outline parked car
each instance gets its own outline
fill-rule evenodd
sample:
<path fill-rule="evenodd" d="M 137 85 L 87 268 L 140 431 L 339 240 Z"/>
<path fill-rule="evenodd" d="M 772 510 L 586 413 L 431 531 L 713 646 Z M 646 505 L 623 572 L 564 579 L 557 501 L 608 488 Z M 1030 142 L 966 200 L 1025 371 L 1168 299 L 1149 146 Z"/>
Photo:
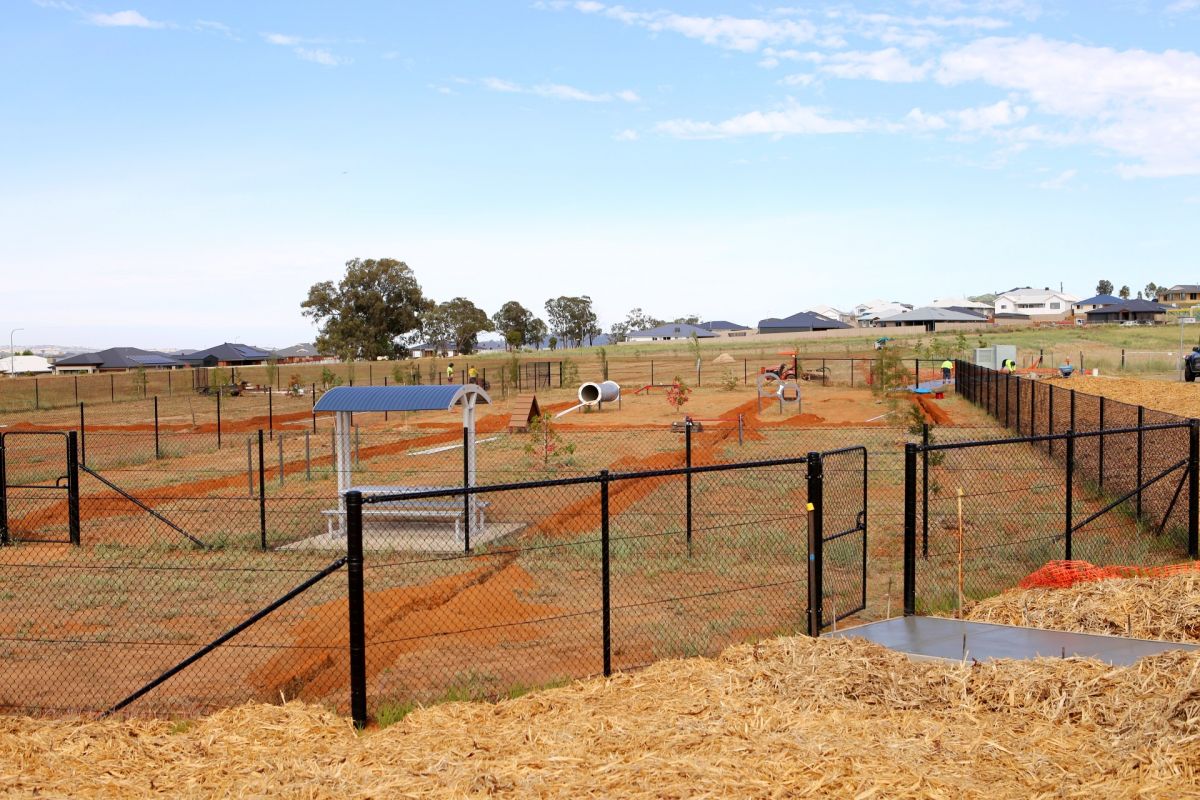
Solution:
<path fill-rule="evenodd" d="M 1121 327 L 1133 327 L 1138 325 L 1138 322 L 1133 320 L 1127 320 L 1120 323 Z"/>

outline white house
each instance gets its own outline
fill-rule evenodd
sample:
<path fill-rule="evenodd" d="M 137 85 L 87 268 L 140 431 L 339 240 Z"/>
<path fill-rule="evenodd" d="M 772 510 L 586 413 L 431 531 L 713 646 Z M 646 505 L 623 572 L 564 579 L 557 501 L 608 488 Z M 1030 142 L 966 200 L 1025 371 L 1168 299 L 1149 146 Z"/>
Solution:
<path fill-rule="evenodd" d="M 886 301 L 875 299 L 854 306 L 854 317 L 860 327 L 870 327 L 879 319 L 896 315 L 912 309 L 913 306 L 893 301 Z"/>
<path fill-rule="evenodd" d="M 839 321 L 845 323 L 854 323 L 854 315 L 840 310 L 834 307 L 827 305 L 818 305 L 804 310 L 813 313 L 818 314 L 827 318 Z"/>
<path fill-rule="evenodd" d="M 1021 315 L 1036 319 L 1050 320 L 1063 318 L 1071 314 L 1073 304 L 1081 300 L 1077 296 L 1047 288 L 1040 290 L 1025 288 L 1016 288 L 998 295 L 994 303 L 995 315 Z"/>
<path fill-rule="evenodd" d="M 6 375 L 39 374 L 47 374 L 53 371 L 52 365 L 46 358 L 39 356 L 16 355 L 0 358 L 0 374 Z"/>
<path fill-rule="evenodd" d="M 942 308 L 965 309 L 971 311 L 979 311 L 989 313 L 993 311 L 993 306 L 990 304 L 973 301 L 966 298 L 959 298 L 950 297 L 946 298 L 937 298 L 930 302 L 928 307 L 937 308 Z"/>

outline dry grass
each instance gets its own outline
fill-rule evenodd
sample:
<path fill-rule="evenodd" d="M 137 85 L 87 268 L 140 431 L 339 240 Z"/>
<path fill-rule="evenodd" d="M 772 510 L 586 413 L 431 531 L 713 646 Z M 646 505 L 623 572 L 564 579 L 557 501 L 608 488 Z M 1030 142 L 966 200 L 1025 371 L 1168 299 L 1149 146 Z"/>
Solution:
<path fill-rule="evenodd" d="M 1200 797 L 1200 654 L 1156 655 L 1127 670 L 1078 659 L 972 664 L 913 663 L 906 657 L 863 642 L 793 638 L 731 648 L 719 658 L 661 662 L 642 672 L 582 682 L 495 704 L 449 703 L 415 711 L 390 728 L 356 734 L 346 720 L 314 706 L 242 706 L 184 726 L 162 721 L 79 722 L 0 718 L 0 786 L 14 795 L 97 797 L 133 796 L 444 797 L 956 797 Z"/>
<path fill-rule="evenodd" d="M 1161 578 L 1108 579 L 1081 583 L 1062 589 L 1035 589 L 1010 591 L 977 603 L 967 611 L 966 618 L 971 620 L 1050 629 L 1117 635 L 1182 642 L 1200 642 L 1200 572 Z"/>

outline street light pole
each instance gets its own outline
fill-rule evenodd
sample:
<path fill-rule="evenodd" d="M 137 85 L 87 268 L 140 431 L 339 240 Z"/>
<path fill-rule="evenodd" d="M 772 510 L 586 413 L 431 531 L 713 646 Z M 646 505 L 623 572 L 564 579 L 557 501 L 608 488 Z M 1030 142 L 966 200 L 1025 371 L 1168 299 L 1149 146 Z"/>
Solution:
<path fill-rule="evenodd" d="M 15 332 L 25 330 L 19 327 L 11 330 L 10 333 L 10 348 L 9 352 L 10 362 L 10 377 L 15 376 L 15 353 L 13 344 Z"/>

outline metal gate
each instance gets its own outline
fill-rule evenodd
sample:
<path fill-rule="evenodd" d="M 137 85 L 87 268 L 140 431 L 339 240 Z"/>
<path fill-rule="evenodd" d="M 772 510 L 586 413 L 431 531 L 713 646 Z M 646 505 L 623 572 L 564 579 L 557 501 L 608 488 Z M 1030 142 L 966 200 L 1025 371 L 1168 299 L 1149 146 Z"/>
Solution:
<path fill-rule="evenodd" d="M 809 578 L 808 633 L 818 637 L 822 629 L 864 609 L 867 601 L 866 579 L 867 561 L 867 477 L 868 455 L 865 447 L 858 446 L 819 453 L 810 453 L 808 458 Z"/>
<path fill-rule="evenodd" d="M 552 384 L 551 371 L 551 362 L 527 362 L 523 364 L 524 373 L 521 390 L 534 390 L 544 388 L 550 388 Z"/>
<path fill-rule="evenodd" d="M 0 433 L 0 546 L 19 542 L 55 542 L 80 545 L 79 478 L 77 431 L 10 431 Z"/>

